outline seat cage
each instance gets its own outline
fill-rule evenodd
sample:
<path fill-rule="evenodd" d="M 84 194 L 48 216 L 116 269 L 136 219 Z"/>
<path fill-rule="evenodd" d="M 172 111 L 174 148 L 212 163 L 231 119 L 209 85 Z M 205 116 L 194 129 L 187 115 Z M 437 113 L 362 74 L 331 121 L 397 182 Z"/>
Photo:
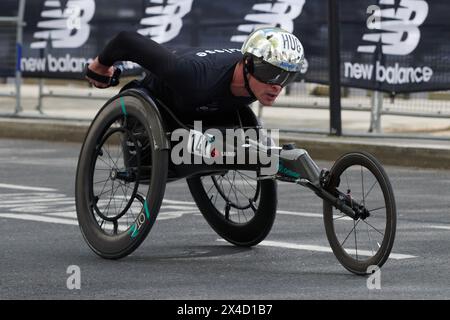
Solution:
<path fill-rule="evenodd" d="M 192 136 L 193 132 L 197 127 L 194 121 L 201 121 L 201 133 L 207 132 L 213 130 L 220 131 L 224 140 L 222 146 L 225 147 L 225 135 L 231 129 L 235 130 L 239 129 L 244 132 L 252 131 L 258 134 L 261 127 L 257 117 L 249 106 L 245 106 L 235 110 L 235 112 L 219 113 L 214 117 L 208 116 L 204 118 L 200 117 L 194 120 L 191 119 L 182 121 L 180 117 L 160 100 L 152 96 L 148 89 L 140 85 L 139 81 L 132 81 L 123 88 L 119 95 L 123 96 L 130 95 L 139 98 L 146 106 L 152 114 L 150 118 L 155 122 L 150 124 L 154 140 L 161 150 L 169 150 L 169 164 L 168 181 L 200 175 L 207 175 L 216 174 L 230 170 L 249 170 L 254 171 L 260 169 L 260 164 L 252 162 L 242 162 L 242 158 L 234 151 L 226 153 L 224 149 L 219 151 L 217 156 L 223 156 L 222 162 L 218 159 L 212 163 L 213 158 L 205 159 L 198 155 L 194 150 L 196 147 L 201 152 L 206 150 L 201 150 L 202 139 L 197 132 L 197 136 Z M 191 139 L 191 149 L 192 153 L 189 160 L 180 162 L 176 157 L 180 157 L 178 150 L 181 146 L 175 147 L 180 143 L 185 144 L 181 156 L 184 160 L 188 159 L 186 153 L 190 141 L 183 141 Z M 180 136 L 180 133 L 184 139 L 174 139 L 175 135 Z M 249 159 L 249 154 L 244 156 Z"/>

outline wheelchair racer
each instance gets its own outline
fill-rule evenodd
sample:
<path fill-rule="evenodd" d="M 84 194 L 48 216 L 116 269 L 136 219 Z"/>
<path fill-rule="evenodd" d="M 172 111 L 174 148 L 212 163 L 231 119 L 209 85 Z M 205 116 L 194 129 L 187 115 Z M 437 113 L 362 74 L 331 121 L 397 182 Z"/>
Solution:
<path fill-rule="evenodd" d="M 110 41 L 102 51 L 86 69 L 86 77 L 91 84 L 99 88 L 105 88 L 114 85 L 115 63 L 121 61 L 133 61 L 148 71 L 145 84 L 153 94 L 170 107 L 182 114 L 202 113 L 215 110 L 226 111 L 258 101 L 265 106 L 271 106 L 284 86 L 294 81 L 301 69 L 304 62 L 304 51 L 300 40 L 292 34 L 282 29 L 274 27 L 265 27 L 257 29 L 250 34 L 241 49 L 222 49 L 204 50 L 192 48 L 174 52 L 150 39 L 134 32 L 121 32 Z"/>

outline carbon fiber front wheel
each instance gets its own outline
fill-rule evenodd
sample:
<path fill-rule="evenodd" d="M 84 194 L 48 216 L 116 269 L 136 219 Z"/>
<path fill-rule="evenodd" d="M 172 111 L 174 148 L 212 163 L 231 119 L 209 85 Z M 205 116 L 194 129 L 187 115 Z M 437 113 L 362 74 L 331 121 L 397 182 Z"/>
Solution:
<path fill-rule="evenodd" d="M 370 273 L 369 267 L 374 266 L 380 268 L 385 263 L 389 256 L 394 242 L 396 230 L 396 207 L 394 194 L 388 177 L 382 166 L 374 157 L 369 154 L 360 152 L 346 154 L 337 160 L 331 170 L 328 190 L 334 194 L 338 191 L 343 198 L 354 207 L 358 207 L 358 215 L 353 219 L 332 207 L 329 202 L 324 201 L 324 220 L 327 238 L 334 253 L 341 264 L 348 270 L 356 274 L 363 275 Z"/>

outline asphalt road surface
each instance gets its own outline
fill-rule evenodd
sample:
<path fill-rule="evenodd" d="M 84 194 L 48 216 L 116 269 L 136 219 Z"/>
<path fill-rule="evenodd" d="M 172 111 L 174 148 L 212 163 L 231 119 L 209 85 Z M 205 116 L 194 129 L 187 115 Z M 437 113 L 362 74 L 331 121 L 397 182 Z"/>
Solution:
<path fill-rule="evenodd" d="M 84 242 L 77 223 L 74 201 L 74 179 L 80 144 L 0 139 L 0 299 L 276 299 L 450 299 L 450 171 L 443 171 L 396 167 L 386 167 L 394 188 L 398 211 L 397 235 L 391 257 L 381 270 L 378 289 L 368 285 L 368 278 L 353 275 L 341 266 L 329 249 L 322 218 L 322 202 L 307 189 L 280 182 L 278 190 L 278 213 L 274 226 L 265 241 L 250 249 L 236 247 L 221 240 L 202 217 L 195 205 L 184 180 L 168 184 L 162 208 L 157 221 L 146 240 L 132 255 L 117 261 L 104 260 L 95 255 Z M 70 279 L 75 273 L 79 275 L 79 282 Z M 318 162 L 321 166 L 330 167 L 331 163 Z"/>

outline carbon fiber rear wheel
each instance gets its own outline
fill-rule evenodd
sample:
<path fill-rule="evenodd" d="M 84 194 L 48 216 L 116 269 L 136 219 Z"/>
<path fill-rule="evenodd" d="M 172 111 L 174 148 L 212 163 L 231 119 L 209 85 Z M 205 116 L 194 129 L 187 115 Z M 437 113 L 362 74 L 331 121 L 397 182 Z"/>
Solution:
<path fill-rule="evenodd" d="M 258 176 L 257 171 L 248 171 L 230 170 L 221 174 L 191 178 L 187 180 L 191 193 L 201 212 L 212 228 L 223 238 L 229 242 L 239 246 L 253 246 L 265 239 L 272 227 L 275 218 L 277 205 L 277 186 L 275 180 L 255 180 Z"/>

